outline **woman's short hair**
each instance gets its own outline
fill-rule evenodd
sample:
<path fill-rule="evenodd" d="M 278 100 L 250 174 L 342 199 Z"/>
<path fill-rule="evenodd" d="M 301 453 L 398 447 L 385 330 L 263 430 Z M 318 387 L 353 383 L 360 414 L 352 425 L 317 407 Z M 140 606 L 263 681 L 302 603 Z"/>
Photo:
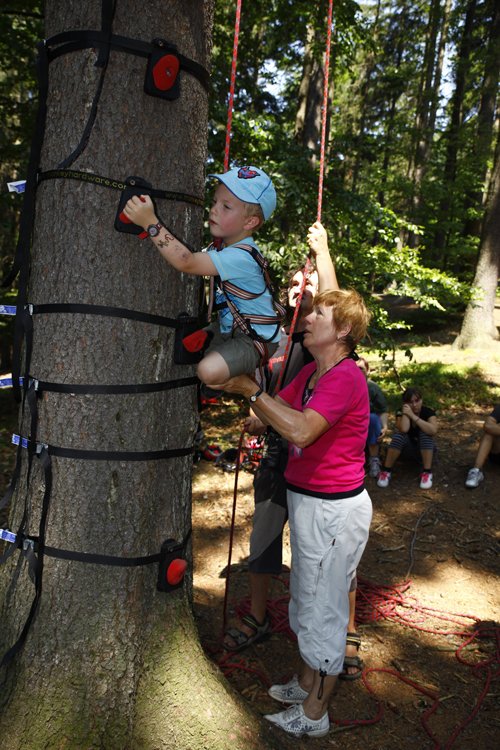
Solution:
<path fill-rule="evenodd" d="M 337 328 L 341 329 L 346 328 L 350 328 L 349 333 L 344 337 L 344 341 L 353 349 L 358 342 L 362 340 L 366 334 L 371 315 L 361 295 L 356 290 L 328 290 L 317 295 L 314 300 L 314 306 L 333 307 L 333 320 Z"/>
<path fill-rule="evenodd" d="M 402 403 L 410 403 L 413 398 L 422 399 L 422 394 L 420 390 L 416 387 L 409 387 L 403 392 L 402 397 Z"/>

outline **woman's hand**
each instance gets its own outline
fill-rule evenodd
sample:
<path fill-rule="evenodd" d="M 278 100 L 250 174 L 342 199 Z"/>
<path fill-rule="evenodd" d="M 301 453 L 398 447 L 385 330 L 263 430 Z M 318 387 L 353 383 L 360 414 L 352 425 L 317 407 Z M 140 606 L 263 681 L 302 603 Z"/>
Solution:
<path fill-rule="evenodd" d="M 250 434 L 255 435 L 260 435 L 264 433 L 266 427 L 263 423 L 258 417 L 254 415 L 250 415 L 245 419 L 243 427 L 244 431 Z"/>
<path fill-rule="evenodd" d="M 318 220 L 308 229 L 307 241 L 313 255 L 316 257 L 320 254 L 329 254 L 327 233 L 322 224 Z"/>
<path fill-rule="evenodd" d="M 419 417 L 414 413 L 410 405 L 405 403 L 402 407 L 402 414 L 407 416 L 410 420 L 411 422 L 415 422 Z"/>
<path fill-rule="evenodd" d="M 234 393 L 242 395 L 248 398 L 258 391 L 258 387 L 255 381 L 249 375 L 239 375 L 231 378 L 223 383 L 215 385 L 211 385 L 212 388 L 223 390 L 230 393 Z"/>

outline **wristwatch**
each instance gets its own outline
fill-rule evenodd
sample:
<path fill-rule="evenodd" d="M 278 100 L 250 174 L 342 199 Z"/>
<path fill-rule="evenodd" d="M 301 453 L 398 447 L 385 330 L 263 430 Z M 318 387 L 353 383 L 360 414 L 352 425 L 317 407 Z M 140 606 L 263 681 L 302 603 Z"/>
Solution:
<path fill-rule="evenodd" d="M 159 233 L 162 227 L 162 225 L 159 221 L 157 224 L 152 224 L 148 226 L 146 231 L 151 238 L 158 236 Z"/>
<path fill-rule="evenodd" d="M 251 403 L 255 403 L 260 396 L 264 392 L 262 388 L 259 388 L 259 390 L 248 398 Z"/>

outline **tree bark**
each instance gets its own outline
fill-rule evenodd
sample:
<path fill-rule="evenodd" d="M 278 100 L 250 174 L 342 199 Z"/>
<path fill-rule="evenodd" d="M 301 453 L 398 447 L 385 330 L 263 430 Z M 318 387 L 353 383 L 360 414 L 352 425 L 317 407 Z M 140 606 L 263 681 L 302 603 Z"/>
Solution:
<path fill-rule="evenodd" d="M 156 591 L 157 564 L 126 569 L 46 558 L 39 611 L 22 651 L 0 677 L 0 730 L 3 750 L 55 748 L 122 750 L 270 747 L 260 734 L 259 723 L 238 702 L 201 652 L 190 608 L 190 580 L 181 591 L 170 594 Z M 171 269 L 149 243 L 112 229 L 120 193 L 83 182 L 55 178 L 39 184 L 29 294 L 30 303 L 71 302 L 128 308 L 173 317 L 184 311 L 195 315 L 198 282 Z M 127 557 L 155 554 L 167 537 L 183 540 L 190 526 L 192 461 L 190 457 L 140 462 L 53 459 L 54 480 L 45 543 L 62 549 Z M 203 196 L 207 132 L 207 93 L 195 78 L 181 71 L 181 97 L 170 103 L 143 93 L 146 60 L 112 50 L 89 144 L 71 168 L 122 180 L 131 175 L 142 176 L 158 188 Z M 31 375 L 46 381 L 105 384 L 148 383 L 192 375 L 192 368 L 173 365 L 173 330 L 131 320 L 76 314 L 35 316 Z M 138 396 L 45 394 L 40 403 L 38 440 L 53 445 L 85 449 L 145 451 L 191 446 L 197 421 L 194 387 Z M 52 169 L 75 148 L 86 123 L 100 74 L 95 48 L 61 56 L 51 63 L 47 126 L 40 168 Z M 117 0 L 113 33 L 146 41 L 162 36 L 175 44 L 183 55 L 208 66 L 213 1 L 153 0 L 140 8 L 131 0 Z M 14 641 L 26 617 L 33 593 L 24 561 L 15 559 L 1 570 L 1 654 Z M 46 37 L 70 29 L 100 29 L 101 4 L 96 0 L 46 0 Z M 157 204 L 164 223 L 193 247 L 201 247 L 203 209 L 186 203 L 160 200 Z M 41 504 L 42 474 L 35 464 L 28 494 L 31 534 L 36 533 Z M 10 528 L 17 528 L 23 509 L 25 489 L 21 486 L 14 499 Z M 25 414 L 20 429 L 27 435 L 29 421 Z"/>
<path fill-rule="evenodd" d="M 489 164 L 495 143 L 494 131 L 495 115 L 500 73 L 500 7 L 497 2 L 490 1 L 491 20 L 489 30 L 487 48 L 477 121 L 477 136 L 474 141 L 473 158 L 478 177 L 476 184 L 476 189 L 470 192 L 465 202 L 464 215 L 469 216 L 474 208 L 474 215 L 465 222 L 463 235 L 481 236 L 481 221 L 484 214 L 484 204 L 488 191 Z"/>
<path fill-rule="evenodd" d="M 295 137 L 300 145 L 307 149 L 309 156 L 309 160 L 312 166 L 316 165 L 318 153 L 318 145 L 321 133 L 321 124 L 324 78 L 324 71 L 322 63 L 317 57 L 324 34 L 323 30 L 308 25 L 304 57 L 304 63 L 298 97 L 298 104 L 295 122 Z"/>
<path fill-rule="evenodd" d="M 494 313 L 500 266 L 500 137 L 498 137 L 494 165 L 490 188 L 490 197 L 485 217 L 478 262 L 472 287 L 474 296 L 467 306 L 460 334 L 454 342 L 455 347 L 460 349 L 475 347 L 487 346 L 491 341 L 500 339 L 499 333 L 494 321 Z"/>

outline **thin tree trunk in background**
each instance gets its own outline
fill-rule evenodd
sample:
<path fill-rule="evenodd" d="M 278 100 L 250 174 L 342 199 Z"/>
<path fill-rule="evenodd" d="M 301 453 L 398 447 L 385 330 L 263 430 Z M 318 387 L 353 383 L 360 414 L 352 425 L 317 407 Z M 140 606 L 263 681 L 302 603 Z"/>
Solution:
<path fill-rule="evenodd" d="M 423 199 L 422 188 L 426 170 L 431 154 L 436 114 L 438 103 L 447 32 L 448 18 L 452 0 L 448 0 L 442 9 L 441 0 L 433 0 L 430 10 L 421 86 L 418 99 L 415 123 L 415 152 L 409 168 L 408 176 L 412 186 L 412 198 L 411 215 L 413 223 L 420 224 Z M 413 247 L 419 244 L 419 235 L 410 231 L 408 238 L 408 244 Z"/>
<path fill-rule="evenodd" d="M 435 249 L 441 252 L 440 268 L 445 268 L 445 250 L 448 233 L 449 214 L 452 207 L 452 198 L 456 173 L 457 157 L 460 141 L 463 117 L 463 103 L 470 66 L 470 54 L 477 0 L 469 0 L 467 7 L 456 66 L 455 85 L 452 101 L 450 123 L 446 137 L 447 141 L 446 158 L 442 179 L 443 187 L 443 197 L 440 203 L 437 228 L 434 240 Z"/>
<path fill-rule="evenodd" d="M 480 246 L 479 257 L 472 286 L 475 293 L 474 297 L 469 303 L 466 310 L 460 334 L 454 342 L 455 347 L 460 349 L 475 347 L 487 346 L 491 341 L 500 339 L 499 333 L 494 321 L 494 313 L 500 268 L 500 136 L 497 142 L 493 172 L 490 187 L 490 196 L 486 212 Z"/>
<path fill-rule="evenodd" d="M 157 564 L 130 568 L 95 565 L 46 557 L 39 611 L 22 652 L 1 676 L 0 732 L 2 750 L 64 748 L 92 750 L 185 750 L 265 747 L 258 724 L 236 700 L 201 652 L 186 590 L 169 594 L 156 591 Z M 183 311 L 195 314 L 198 282 L 169 268 L 149 241 L 118 233 L 112 229 L 120 192 L 75 180 L 57 179 L 44 181 L 38 189 L 29 296 L 30 303 L 71 302 L 129 308 L 174 318 Z M 135 462 L 74 460 L 53 457 L 53 487 L 48 519 L 46 544 L 63 549 L 130 557 L 156 554 L 165 538 L 183 539 L 190 527 L 192 457 Z M 195 78 L 181 71 L 181 97 L 172 103 L 144 95 L 145 58 L 111 51 L 95 123 L 87 147 L 71 168 L 122 180 L 131 175 L 142 176 L 158 188 L 203 196 L 206 153 L 207 92 Z M 104 384 L 152 383 L 192 375 L 192 368 L 173 365 L 173 330 L 147 323 L 92 315 L 36 315 L 31 375 L 47 381 Z M 39 440 L 52 445 L 97 450 L 144 451 L 191 446 L 197 422 L 195 388 L 137 395 L 74 395 L 47 393 L 40 402 Z M 83 131 L 100 75 L 95 48 L 61 56 L 51 63 L 47 127 L 40 168 L 52 169 L 75 148 Z M 140 9 L 133 0 L 117 0 L 113 33 L 146 41 L 164 35 L 184 55 L 208 66 L 213 3 L 152 0 Z M 13 643 L 25 619 L 34 592 L 24 562 L 5 564 L 0 584 L 2 654 Z M 63 31 L 100 28 L 101 4 L 96 0 L 46 0 L 46 37 Z M 164 222 L 195 248 L 201 245 L 203 210 L 187 203 L 159 200 L 158 208 Z M 41 504 L 42 476 L 36 464 L 29 492 L 30 533 L 36 533 Z M 14 499 L 10 528 L 18 528 L 25 493 L 22 485 Z M 21 429 L 27 434 L 27 416 Z"/>
<path fill-rule="evenodd" d="M 324 72 L 322 63 L 318 58 L 317 51 L 324 37 L 324 32 L 317 28 L 308 27 L 303 69 L 298 98 L 298 105 L 295 123 L 295 136 L 299 144 L 308 150 L 311 165 L 316 164 L 318 153 L 318 146 L 321 130 L 321 113 L 324 79 Z"/>
<path fill-rule="evenodd" d="M 491 19 L 483 80 L 482 84 L 479 109 L 477 117 L 477 136 L 474 141 L 473 154 L 478 176 L 478 188 L 466 198 L 464 215 L 470 215 L 472 208 L 475 214 L 466 221 L 463 232 L 464 236 L 480 236 L 485 200 L 488 193 L 488 181 L 489 163 L 494 143 L 494 136 L 495 114 L 500 75 L 500 3 L 490 0 L 491 14 Z"/>

